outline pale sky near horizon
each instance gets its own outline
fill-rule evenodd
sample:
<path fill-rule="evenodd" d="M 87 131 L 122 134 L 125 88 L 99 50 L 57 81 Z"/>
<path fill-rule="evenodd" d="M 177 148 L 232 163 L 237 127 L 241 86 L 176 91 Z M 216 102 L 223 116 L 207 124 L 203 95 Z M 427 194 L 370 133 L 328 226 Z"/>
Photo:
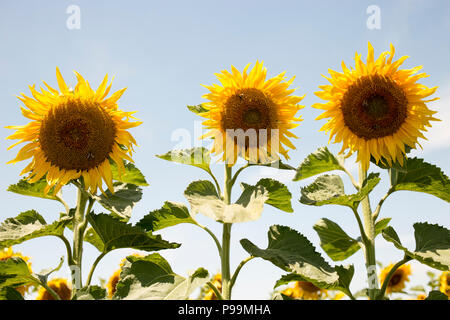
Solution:
<path fill-rule="evenodd" d="M 59 67 L 67 83 L 75 85 L 73 70 L 78 71 L 96 88 L 106 73 L 115 77 L 112 90 L 128 87 L 119 103 L 120 109 L 135 111 L 144 124 L 131 130 L 139 145 L 134 156 L 135 163 L 145 175 L 150 185 L 145 187 L 142 201 L 136 205 L 131 222 L 136 222 L 150 211 L 161 207 L 166 200 L 187 203 L 182 193 L 191 181 L 208 178 L 201 170 L 168 162 L 155 157 L 178 146 L 177 133 L 188 132 L 193 147 L 200 135 L 197 129 L 201 119 L 187 110 L 186 106 L 205 102 L 201 97 L 207 90 L 199 84 L 218 83 L 214 74 L 233 65 L 241 70 L 248 63 L 263 60 L 270 77 L 286 71 L 287 77 L 296 76 L 293 86 L 298 95 L 306 94 L 300 114 L 304 120 L 293 132 L 300 138 L 294 142 L 298 149 L 290 152 L 289 164 L 296 168 L 309 153 L 328 143 L 328 136 L 318 130 L 326 122 L 313 120 L 321 113 L 310 106 L 320 100 L 313 93 L 327 81 L 321 75 L 326 75 L 329 68 L 340 71 L 341 60 L 352 66 L 355 51 L 366 57 L 368 40 L 374 45 L 376 55 L 388 50 L 391 42 L 396 48 L 396 57 L 410 56 L 403 67 L 423 66 L 423 71 L 431 76 L 420 81 L 427 86 L 440 86 L 435 96 L 441 99 L 428 105 L 442 121 L 435 124 L 425 135 L 429 141 L 420 140 L 423 150 L 415 150 L 412 154 L 438 166 L 448 175 L 450 171 L 450 61 L 450 1 L 380 1 L 276 1 L 91 1 L 83 0 L 34 2 L 20 0 L 0 2 L 0 86 L 1 126 L 26 124 L 27 120 L 20 114 L 20 102 L 15 96 L 22 92 L 29 94 L 28 84 L 42 85 L 43 80 L 56 88 L 55 67 Z M 314 180 L 291 182 L 293 174 L 252 167 L 242 174 L 241 181 L 253 184 L 262 177 L 273 177 L 285 182 L 293 196 L 292 203 L 295 213 L 285 213 L 267 205 L 259 221 L 233 225 L 231 261 L 233 268 L 247 255 L 238 242 L 245 237 L 259 246 L 266 248 L 268 227 L 274 224 L 288 225 L 307 236 L 320 253 L 319 239 L 312 226 L 324 216 L 338 223 L 351 235 L 357 236 L 357 226 L 350 211 L 335 206 L 311 207 L 299 204 L 300 188 Z M 426 221 L 450 228 L 449 204 L 430 195 L 403 191 L 395 193 L 384 204 L 381 216 L 392 217 L 391 224 L 397 231 L 405 246 L 414 249 L 413 223 Z M 205 232 L 191 225 L 180 225 L 160 231 L 164 239 L 183 244 L 180 248 L 160 252 L 170 263 L 175 272 L 185 276 L 189 270 L 204 267 L 213 274 L 219 270 L 220 262 L 213 242 Z M 50 201 L 13 194 L 6 191 L 7 187 L 19 180 L 19 173 L 28 162 L 6 165 L 20 149 L 5 150 L 13 142 L 2 139 L 0 158 L 0 200 L 3 205 L 0 221 L 26 210 L 35 209 L 51 223 L 63 208 Z M 270 263 L 256 258 L 247 264 L 241 272 L 233 293 L 234 299 L 268 299 L 275 283 L 284 272 Z M 29 241 L 14 247 L 32 258 L 34 270 L 46 269 L 56 266 L 65 251 L 62 243 L 52 236 Z M 134 250 L 121 249 L 109 253 L 99 265 L 94 276 L 94 284 L 100 277 L 106 279 L 117 269 L 121 259 Z M 377 259 L 386 265 L 401 259 L 401 253 L 379 236 L 377 240 Z M 365 274 L 362 252 L 358 252 L 343 264 L 355 263 L 356 273 L 351 287 L 355 292 L 364 286 Z M 366 8 L 375 4 L 381 9 L 381 29 L 368 30 Z M 68 29 L 66 9 L 73 4 L 81 9 L 80 29 Z M 424 283 L 429 268 L 414 261 L 411 284 Z M 373 192 L 373 206 L 387 190 L 387 174 L 382 172 L 383 181 Z M 98 254 L 88 243 L 85 247 L 85 272 Z M 199 215 L 200 222 L 208 226 L 220 237 L 220 225 Z M 213 170 L 221 180 L 224 167 L 220 164 L 212 164 Z M 354 158 L 349 158 L 348 167 L 355 173 Z M 339 152 L 340 145 L 329 144 L 330 151 Z M 73 206 L 73 191 L 67 191 L 66 196 Z M 58 274 L 65 277 L 70 275 L 66 266 Z M 4 139 L 12 130 L 2 129 L 1 134 Z M 236 185 L 234 199 L 240 194 Z M 346 182 L 347 191 L 351 192 L 350 185 Z"/>

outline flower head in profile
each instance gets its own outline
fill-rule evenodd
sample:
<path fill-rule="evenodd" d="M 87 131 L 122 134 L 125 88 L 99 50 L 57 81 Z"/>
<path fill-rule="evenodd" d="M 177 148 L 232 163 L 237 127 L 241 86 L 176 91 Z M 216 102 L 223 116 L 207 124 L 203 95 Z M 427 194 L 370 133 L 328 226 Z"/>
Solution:
<path fill-rule="evenodd" d="M 59 296 L 61 300 L 70 300 L 71 298 L 72 290 L 71 292 L 71 287 L 67 280 L 63 278 L 57 278 L 49 281 L 48 280 L 47 286 L 53 290 Z M 38 292 L 38 294 L 36 298 L 36 300 L 55 300 L 54 298 L 45 288 L 41 287 Z"/>
<path fill-rule="evenodd" d="M 106 75 L 97 90 L 93 90 L 88 82 L 79 74 L 75 72 L 78 82 L 74 89 L 69 89 L 57 67 L 56 74 L 60 92 L 44 82 L 47 90 L 41 87 L 41 92 L 37 91 L 34 85 L 30 87 L 32 98 L 23 94 L 18 98 L 25 104 L 21 109 L 23 116 L 31 120 L 28 124 L 20 126 L 12 126 L 6 127 L 17 131 L 7 138 L 20 140 L 7 149 L 11 148 L 21 143 L 25 143 L 15 158 L 7 163 L 14 163 L 25 160 L 31 159 L 30 163 L 24 168 L 21 174 L 29 173 L 27 177 L 29 183 L 36 182 L 45 176 L 47 182 L 46 193 L 54 186 L 54 193 L 71 180 L 82 177 L 86 188 L 95 193 L 98 187 L 102 191 L 103 180 L 109 189 L 113 192 L 111 161 L 115 162 L 121 175 L 124 171 L 123 160 L 133 161 L 131 157 L 136 141 L 127 130 L 142 124 L 138 121 L 130 121 L 134 112 L 126 112 L 119 109 L 117 102 L 126 89 L 121 89 L 107 98 L 111 88 Z"/>
<path fill-rule="evenodd" d="M 120 281 L 120 275 L 122 271 L 122 269 L 124 265 L 127 260 L 126 258 L 123 258 L 120 263 L 119 268 L 111 275 L 106 284 L 106 288 L 108 293 L 108 297 L 111 298 L 113 297 L 116 291 L 118 282 Z M 133 252 L 132 256 L 138 257 L 142 257 L 142 255 Z"/>
<path fill-rule="evenodd" d="M 411 274 L 411 266 L 409 264 L 401 266 L 395 271 L 386 287 L 386 293 L 389 294 L 394 292 L 398 292 L 402 291 L 405 287 L 407 282 L 409 282 L 409 277 Z M 380 276 L 380 282 L 383 284 L 387 276 L 394 265 L 390 263 L 390 265 L 386 267 L 381 271 Z"/>
<path fill-rule="evenodd" d="M 206 119 L 203 123 L 209 131 L 201 138 L 214 138 L 213 146 L 211 153 L 218 155 L 222 154 L 222 160 L 231 166 L 236 162 L 237 158 L 241 157 L 253 163 L 268 163 L 279 159 L 279 153 L 288 159 L 288 148 L 296 149 L 289 138 L 297 138 L 290 130 L 298 126 L 302 117 L 296 117 L 296 113 L 304 107 L 298 104 L 304 98 L 291 95 L 296 89 L 288 89 L 295 78 L 285 81 L 285 72 L 266 80 L 267 70 L 262 63 L 256 62 L 255 66 L 249 71 L 249 63 L 241 72 L 232 66 L 231 72 L 224 70 L 216 75 L 222 85 L 213 84 L 205 87 L 211 91 L 202 97 L 209 101 L 201 106 L 208 111 L 199 114 Z"/>
<path fill-rule="evenodd" d="M 401 57 L 398 61 L 393 61 L 395 50 L 392 44 L 389 52 L 384 52 L 375 60 L 373 47 L 369 42 L 367 62 L 363 62 L 360 55 L 356 53 L 355 57 L 356 67 L 350 69 L 342 62 L 343 73 L 330 70 L 330 77 L 326 79 L 332 84 L 319 87 L 323 90 L 315 94 L 327 103 L 318 103 L 312 106 L 325 111 L 315 120 L 328 118 L 327 123 L 320 129 L 330 134 L 330 141 L 334 138 L 334 143 L 342 143 L 341 153 L 347 152 L 347 156 L 357 152 L 357 159 L 367 171 L 371 160 L 390 167 L 395 163 L 402 165 L 404 157 L 409 149 L 414 149 L 418 143 L 418 138 L 426 139 L 423 134 L 427 127 L 431 127 L 430 122 L 438 120 L 432 116 L 437 112 L 429 110 L 426 103 L 437 99 L 427 99 L 438 87 L 429 88 L 417 82 L 421 78 L 427 77 L 426 73 L 417 73 L 422 67 L 415 67 L 411 69 L 398 69 L 408 56 Z"/>
<path fill-rule="evenodd" d="M 0 261 L 4 261 L 14 257 L 22 259 L 27 265 L 30 272 L 31 273 L 33 272 L 31 268 L 31 266 L 30 257 L 29 257 L 22 255 L 22 253 L 13 251 L 12 247 L 8 247 L 10 248 L 5 248 L 1 250 L 0 251 Z M 15 287 L 14 289 L 18 291 L 22 296 L 27 292 L 30 287 L 30 285 L 22 285 L 24 286 Z"/>

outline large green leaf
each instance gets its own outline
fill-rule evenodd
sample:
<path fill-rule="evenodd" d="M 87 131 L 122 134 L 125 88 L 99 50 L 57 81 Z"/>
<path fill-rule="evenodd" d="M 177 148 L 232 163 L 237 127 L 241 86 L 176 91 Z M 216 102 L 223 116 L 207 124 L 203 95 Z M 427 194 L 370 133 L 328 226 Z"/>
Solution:
<path fill-rule="evenodd" d="M 446 301 L 449 300 L 449 297 L 445 294 L 438 290 L 434 290 L 430 291 L 426 299 L 424 300 L 442 300 Z"/>
<path fill-rule="evenodd" d="M 51 224 L 47 224 L 42 216 L 34 210 L 31 210 L 20 213 L 17 217 L 6 219 L 0 226 L 0 248 L 15 245 L 34 238 L 46 236 L 60 236 L 63 234 L 65 226 L 71 221 L 70 217 L 65 216 Z"/>
<path fill-rule="evenodd" d="M 258 181 L 255 186 L 242 183 L 243 192 L 241 196 L 242 199 L 238 200 L 237 203 L 243 203 L 245 197 L 245 202 L 249 203 L 248 202 L 250 197 L 255 191 L 258 187 L 262 187 L 267 193 L 268 199 L 264 202 L 283 211 L 288 212 L 293 212 L 291 201 L 292 196 L 290 192 L 286 186 L 282 183 L 276 180 L 268 178 L 265 178 Z"/>
<path fill-rule="evenodd" d="M 339 280 L 338 274 L 322 257 L 316 250 L 308 239 L 298 232 L 286 226 L 275 225 L 270 227 L 268 234 L 268 247 L 262 250 L 247 239 L 240 240 L 242 246 L 250 255 L 262 258 L 271 262 L 275 265 L 286 271 L 300 275 L 305 281 L 309 281 L 322 288 L 330 288 L 336 286 Z"/>
<path fill-rule="evenodd" d="M 141 200 L 142 196 L 142 189 L 134 184 L 120 183 L 114 183 L 114 195 L 108 190 L 105 191 L 105 194 L 101 194 L 100 196 L 95 196 L 95 198 L 104 208 L 108 210 L 114 215 L 120 219 L 125 221 L 129 220 L 132 214 L 132 210 L 134 206 L 137 202 Z"/>
<path fill-rule="evenodd" d="M 387 227 L 383 232 L 383 236 L 386 240 L 391 242 L 399 249 L 404 251 L 406 255 L 422 263 L 439 270 L 446 271 L 450 271 L 450 230 L 436 224 L 422 223 L 414 223 L 416 247 L 415 250 L 411 251 L 403 246 L 395 230 L 391 227 Z"/>
<path fill-rule="evenodd" d="M 362 188 L 356 194 L 348 195 L 345 194 L 344 185 L 342 179 L 337 175 L 324 175 L 319 177 L 311 184 L 305 187 L 301 188 L 301 195 L 300 202 L 304 204 L 319 206 L 331 204 L 346 206 L 356 209 L 359 204 L 373 189 L 380 181 L 379 174 L 371 173 L 364 182 Z"/>
<path fill-rule="evenodd" d="M 198 167 L 208 172 L 211 172 L 209 165 L 211 160 L 209 150 L 203 147 L 195 147 L 195 148 L 179 150 L 173 150 L 161 155 L 155 155 L 158 157 L 165 160 L 174 162 L 193 166 Z"/>
<path fill-rule="evenodd" d="M 196 221 L 191 217 L 188 209 L 185 205 L 168 201 L 166 201 L 162 207 L 162 208 L 152 211 L 143 217 L 140 221 L 136 223 L 136 226 L 140 227 L 148 231 L 155 231 L 182 223 L 187 223 L 196 224 Z"/>
<path fill-rule="evenodd" d="M 0 260 L 0 288 L 6 287 L 8 286 L 13 287 L 17 287 L 30 284 L 35 282 L 32 277 L 31 273 L 27 264 L 24 260 L 18 257 L 14 257 L 4 260 Z"/>
<path fill-rule="evenodd" d="M 8 191 L 23 195 L 36 197 L 48 199 L 60 201 L 57 196 L 53 194 L 53 189 L 47 193 L 43 192 L 47 185 L 46 177 L 44 177 L 34 183 L 30 183 L 25 179 L 20 180 L 17 184 L 10 185 L 7 190 Z"/>
<path fill-rule="evenodd" d="M 134 164 L 130 162 L 124 163 L 125 172 L 122 173 L 122 175 L 119 175 L 118 167 L 116 163 L 112 162 L 111 163 L 111 167 L 113 180 L 119 181 L 124 183 L 133 184 L 139 186 L 148 186 L 148 184 L 146 180 L 144 175 L 142 173 Z"/>
<path fill-rule="evenodd" d="M 186 300 L 193 291 L 206 283 L 209 279 L 208 271 L 202 268 L 196 270 L 189 277 L 185 278 L 174 273 L 166 260 L 160 255 L 155 253 L 144 257 L 139 257 L 129 256 L 122 269 L 116 292 L 113 299 L 142 300 Z"/>
<path fill-rule="evenodd" d="M 102 248 L 99 243 L 97 249 L 105 253 L 120 248 L 133 248 L 138 250 L 151 251 L 156 251 L 166 249 L 178 248 L 181 245 L 177 243 L 171 243 L 162 239 L 160 235 L 154 235 L 146 231 L 139 227 L 133 226 L 106 214 L 100 214 L 96 215 L 92 213 L 88 215 L 88 220 L 100 239 L 103 245 Z"/>
<path fill-rule="evenodd" d="M 184 194 L 191 206 L 191 214 L 201 213 L 217 221 L 228 223 L 234 223 L 252 221 L 258 219 L 261 215 L 264 203 L 268 198 L 268 192 L 263 186 L 259 186 L 254 189 L 248 188 L 238 200 L 235 204 L 226 204 L 219 196 L 213 184 L 209 181 L 203 180 L 199 180 L 191 183 L 184 192 Z"/>
<path fill-rule="evenodd" d="M 2 287 L 0 290 L 0 301 L 3 300 L 24 300 L 24 298 L 22 295 L 22 294 L 12 287 Z"/>
<path fill-rule="evenodd" d="M 101 300 L 106 298 L 106 290 L 99 286 L 94 285 L 90 286 L 84 287 L 78 290 L 73 298 L 73 300 Z"/>
<path fill-rule="evenodd" d="M 392 187 L 392 191 L 405 190 L 428 193 L 448 202 L 450 202 L 450 183 L 449 179 L 440 168 L 428 163 L 421 159 L 415 158 L 409 158 L 404 165 L 405 172 L 399 171 Z"/>
<path fill-rule="evenodd" d="M 336 170 L 345 170 L 343 164 L 343 158 L 334 156 L 328 149 L 327 147 L 321 147 L 313 153 L 307 156 L 297 169 L 297 172 L 293 180 L 297 181 L 308 178 L 315 175 L 326 172 Z"/>
<path fill-rule="evenodd" d="M 337 223 L 325 218 L 323 218 L 315 224 L 313 228 L 318 234 L 320 238 L 320 244 L 322 248 L 333 261 L 341 261 L 346 259 L 352 255 L 360 249 L 359 242 L 347 235 L 347 234 Z"/>

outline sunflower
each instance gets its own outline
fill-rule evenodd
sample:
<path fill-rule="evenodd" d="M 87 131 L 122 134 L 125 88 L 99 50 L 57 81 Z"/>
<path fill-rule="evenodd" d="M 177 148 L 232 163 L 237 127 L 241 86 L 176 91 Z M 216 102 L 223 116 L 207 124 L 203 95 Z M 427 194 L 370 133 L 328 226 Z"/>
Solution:
<path fill-rule="evenodd" d="M 222 278 L 221 273 L 218 273 L 212 278 L 211 283 L 216 287 L 219 292 L 222 292 Z M 207 285 L 207 289 L 203 298 L 203 300 L 218 300 L 218 298 L 212 289 L 208 286 Z"/>
<path fill-rule="evenodd" d="M 5 248 L 2 250 L 0 250 L 0 261 L 8 260 L 9 259 L 15 257 L 19 258 L 26 262 L 27 266 L 31 274 L 32 272 L 30 258 L 26 256 L 24 256 L 19 252 L 14 252 L 10 246 L 9 248 Z M 26 293 L 31 286 L 32 285 L 22 285 L 24 286 L 15 287 L 14 289 L 18 291 L 22 296 Z"/>
<path fill-rule="evenodd" d="M 17 131 L 6 139 L 19 139 L 19 141 L 10 146 L 9 149 L 20 143 L 26 143 L 18 153 L 15 159 L 7 163 L 14 163 L 31 158 L 33 158 L 20 174 L 30 173 L 27 178 L 31 184 L 46 176 L 46 194 L 54 186 L 54 193 L 71 180 L 83 177 L 86 188 L 95 193 L 98 187 L 103 192 L 102 183 L 103 179 L 108 187 L 113 192 L 111 160 L 117 164 L 119 175 L 124 172 L 123 160 L 133 161 L 131 157 L 133 149 L 137 142 L 127 130 L 143 123 L 137 121 L 131 122 L 133 112 L 126 112 L 118 109 L 117 102 L 126 89 L 122 89 L 106 98 L 111 88 L 111 84 L 107 85 L 108 80 L 106 75 L 96 91 L 91 88 L 88 82 L 79 74 L 75 72 L 78 82 L 73 90 L 67 86 L 58 68 L 56 74 L 60 92 L 44 83 L 48 90 L 41 88 L 41 92 L 36 91 L 34 84 L 30 88 L 33 99 L 23 94 L 18 98 L 23 102 L 25 107 L 21 107 L 22 114 L 32 121 L 22 126 L 8 126 L 7 128 Z"/>
<path fill-rule="evenodd" d="M 405 288 L 406 282 L 409 282 L 409 275 L 411 275 L 411 265 L 402 265 L 395 271 L 390 280 L 386 288 L 386 293 L 389 294 L 393 292 L 400 292 Z M 387 276 L 394 265 L 390 263 L 390 265 L 386 267 L 381 271 L 380 276 L 380 280 L 381 284 L 384 282 Z"/>
<path fill-rule="evenodd" d="M 320 98 L 329 102 L 313 104 L 314 108 L 325 110 L 316 120 L 330 118 L 321 130 L 330 134 L 330 142 L 334 136 L 334 143 L 343 143 L 340 153 L 344 153 L 348 149 L 347 157 L 357 151 L 357 161 L 362 164 L 363 169 L 367 170 L 371 159 L 379 163 L 390 166 L 396 163 L 403 165 L 403 159 L 409 148 L 415 148 L 419 138 L 426 139 L 421 131 L 427 131 L 425 127 L 431 127 L 430 122 L 440 120 L 433 117 L 436 112 L 428 109 L 425 103 L 439 99 L 425 99 L 436 91 L 437 87 L 430 88 L 416 82 L 420 79 L 429 76 L 424 73 L 415 74 L 422 68 L 421 66 L 410 69 L 399 70 L 399 66 L 409 57 L 405 56 L 393 62 L 395 50 L 394 45 L 390 45 L 390 52 L 383 52 L 375 62 L 374 57 L 374 50 L 369 41 L 367 63 L 365 64 L 357 52 L 355 56 L 356 67 L 350 69 L 342 62 L 343 73 L 329 70 L 331 78 L 324 77 L 332 84 L 320 86 L 322 91 L 314 93 Z"/>
<path fill-rule="evenodd" d="M 281 293 L 289 297 L 294 299 L 311 300 L 317 300 L 325 298 L 327 295 L 327 290 L 319 288 L 312 283 L 307 281 L 295 281 L 294 287 L 290 287 L 285 289 Z"/>
<path fill-rule="evenodd" d="M 212 137 L 214 141 L 211 154 L 222 154 L 222 160 L 231 166 L 236 162 L 238 155 L 253 163 L 267 163 L 279 159 L 279 153 L 289 160 L 288 151 L 285 147 L 295 149 L 289 138 L 298 138 L 289 130 L 298 126 L 302 117 L 295 117 L 298 110 L 304 107 L 297 104 L 304 98 L 291 95 L 296 89 L 287 89 L 293 83 L 294 77 L 285 82 L 285 72 L 266 80 L 267 69 L 258 60 L 252 70 L 248 72 L 250 64 L 245 67 L 241 74 L 233 65 L 231 73 L 225 70 L 216 75 L 223 86 L 215 84 L 205 87 L 211 91 L 201 97 L 210 101 L 201 105 L 208 111 L 199 114 L 208 120 L 202 122 L 209 131 L 200 138 Z"/>
<path fill-rule="evenodd" d="M 450 272 L 448 271 L 446 271 L 442 273 L 439 279 L 440 285 L 440 291 L 450 297 Z"/>
<path fill-rule="evenodd" d="M 418 294 L 415 300 L 424 300 L 428 297 L 427 296 L 426 294 Z"/>
<path fill-rule="evenodd" d="M 67 280 L 62 278 L 56 278 L 58 279 L 53 279 L 48 282 L 47 286 L 54 290 L 57 293 L 61 300 L 70 300 L 71 298 L 71 290 L 70 285 L 69 285 Z M 41 287 L 38 292 L 38 294 L 36 298 L 36 300 L 54 300 L 54 298 L 45 288 Z"/>

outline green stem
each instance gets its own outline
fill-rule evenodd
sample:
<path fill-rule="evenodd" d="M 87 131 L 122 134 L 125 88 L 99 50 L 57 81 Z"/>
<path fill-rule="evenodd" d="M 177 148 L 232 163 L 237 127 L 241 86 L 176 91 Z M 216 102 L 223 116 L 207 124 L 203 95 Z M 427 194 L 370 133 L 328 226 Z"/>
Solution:
<path fill-rule="evenodd" d="M 393 188 L 390 188 L 386 194 L 381 198 L 377 206 L 372 215 L 372 218 L 375 223 L 378 217 L 382 206 L 384 202 L 390 195 L 393 191 Z"/>
<path fill-rule="evenodd" d="M 369 198 L 368 196 L 361 201 L 363 215 L 364 227 L 364 233 L 367 239 L 364 241 L 366 266 L 368 280 L 369 292 L 369 298 L 373 301 L 376 297 L 378 288 L 378 280 L 376 268 L 375 243 L 375 225 L 373 220 L 370 205 Z M 359 184 L 361 188 L 367 175 L 367 171 L 363 169 L 361 162 L 359 165 Z"/>
<path fill-rule="evenodd" d="M 219 241 L 213 232 L 208 228 L 202 225 L 197 222 L 195 222 L 196 225 L 206 231 L 213 239 L 217 247 L 219 254 L 220 257 L 222 257 L 222 247 Z"/>
<path fill-rule="evenodd" d="M 382 285 L 382 287 L 379 292 L 376 298 L 377 300 L 382 299 L 384 298 L 387 287 L 392 277 L 398 268 L 402 266 L 404 264 L 411 260 L 411 258 L 410 257 L 405 255 L 405 256 L 402 260 L 398 262 L 391 268 Z"/>
<path fill-rule="evenodd" d="M 74 263 L 72 255 L 72 250 L 70 244 L 68 240 L 64 235 L 59 235 L 61 236 L 58 236 L 63 242 L 66 248 L 67 253 L 68 265 L 74 265 Z"/>
<path fill-rule="evenodd" d="M 219 300 L 224 300 L 222 295 L 219 291 L 214 284 L 209 281 L 208 280 L 207 284 L 213 291 L 218 299 Z"/>
<path fill-rule="evenodd" d="M 51 288 L 45 283 L 38 283 L 43 287 L 44 287 L 49 294 L 56 300 L 61 300 L 60 296 Z"/>
<path fill-rule="evenodd" d="M 254 256 L 250 256 L 243 260 L 241 262 L 236 269 L 231 279 L 230 284 L 230 290 L 232 289 L 238 276 L 240 271 L 245 264 L 254 258 Z"/>
<path fill-rule="evenodd" d="M 86 286 L 89 286 L 91 282 L 93 274 L 95 270 L 97 265 L 100 261 L 106 254 L 106 252 L 103 252 L 97 257 L 92 266 L 87 279 Z"/>
<path fill-rule="evenodd" d="M 208 172 L 208 173 L 212 178 L 216 186 L 218 194 L 220 195 L 221 193 L 221 189 L 219 184 L 216 178 L 209 168 L 207 168 L 209 169 L 205 171 Z"/>
<path fill-rule="evenodd" d="M 82 262 L 83 241 L 84 233 L 86 227 L 85 214 L 86 204 L 88 200 L 88 197 L 82 188 L 84 188 L 83 182 L 79 188 L 78 186 L 77 199 L 77 205 L 75 213 L 73 219 L 73 252 L 72 256 L 75 268 L 72 272 L 72 280 L 74 288 L 74 294 L 78 288 L 78 287 L 81 282 L 82 276 L 81 270 Z"/>
<path fill-rule="evenodd" d="M 231 231 L 232 223 L 223 223 L 222 251 L 221 259 L 222 279 L 222 295 L 225 300 L 231 300 L 230 272 L 230 245 Z M 232 167 L 230 167 L 225 162 L 225 176 L 224 201 L 227 205 L 231 203 L 231 196 L 232 182 L 231 184 Z"/>

